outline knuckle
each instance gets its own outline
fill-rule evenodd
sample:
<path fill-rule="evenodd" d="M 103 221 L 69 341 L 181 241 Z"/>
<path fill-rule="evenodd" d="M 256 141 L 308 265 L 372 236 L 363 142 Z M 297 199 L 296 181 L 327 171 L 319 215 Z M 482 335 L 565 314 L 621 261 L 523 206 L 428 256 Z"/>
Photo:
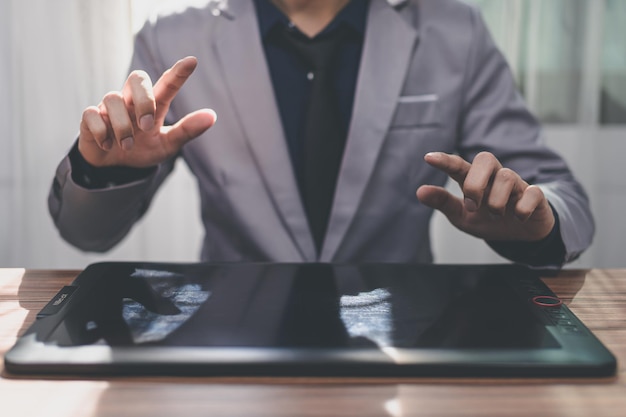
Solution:
<path fill-rule="evenodd" d="M 166 108 L 168 105 L 168 101 L 161 97 L 157 97 L 159 98 L 155 98 L 155 106 L 158 108 Z"/>
<path fill-rule="evenodd" d="M 87 125 L 91 124 L 92 121 L 97 118 L 101 118 L 100 111 L 99 107 L 91 106 L 84 109 L 84 110 L 82 114 L 81 120 Z"/>
<path fill-rule="evenodd" d="M 487 151 L 480 151 L 475 157 L 475 159 L 490 159 L 494 158 L 493 154 Z"/>
<path fill-rule="evenodd" d="M 501 168 L 496 174 L 496 178 L 501 181 L 509 183 L 512 182 L 516 181 L 517 177 L 518 177 L 516 173 L 512 170 L 508 168 Z"/>
<path fill-rule="evenodd" d="M 179 91 L 181 83 L 177 83 L 181 80 L 176 80 L 177 82 L 168 82 L 164 84 L 165 89 L 168 93 L 173 95 L 177 93 Z"/>
<path fill-rule="evenodd" d="M 85 108 L 83 112 L 83 118 L 88 117 L 90 117 L 94 115 L 99 115 L 99 108 L 95 106 L 90 106 L 86 108 Z"/>
<path fill-rule="evenodd" d="M 148 74 L 145 71 L 141 70 L 134 70 L 129 74 L 128 79 L 129 82 L 142 82 L 149 78 Z"/>
<path fill-rule="evenodd" d="M 539 187 L 535 185 L 531 185 L 526 189 L 525 193 L 529 195 L 536 200 L 541 200 L 545 199 L 545 194 L 544 194 L 542 189 Z"/>
<path fill-rule="evenodd" d="M 475 163 L 487 165 L 492 166 L 497 164 L 497 160 L 493 154 L 487 151 L 482 151 L 476 155 L 473 161 Z"/>
<path fill-rule="evenodd" d="M 121 93 L 119 92 L 108 92 L 104 97 L 102 101 L 106 106 L 123 101 L 123 97 Z"/>

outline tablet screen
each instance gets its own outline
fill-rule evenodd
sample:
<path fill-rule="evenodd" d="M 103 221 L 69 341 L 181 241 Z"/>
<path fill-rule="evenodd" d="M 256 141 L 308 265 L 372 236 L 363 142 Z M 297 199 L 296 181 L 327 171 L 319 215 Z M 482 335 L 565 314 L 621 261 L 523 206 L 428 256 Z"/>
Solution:
<path fill-rule="evenodd" d="M 504 277 L 487 270 L 468 275 L 426 268 L 417 273 L 411 268 L 371 266 L 309 265 L 230 265 L 190 268 L 183 271 L 175 268 L 120 268 L 109 271 L 72 309 L 63 325 L 57 327 L 47 341 L 62 346 L 102 344 L 113 346 L 144 345 L 225 346 L 243 347 L 374 348 L 383 347 L 457 349 L 530 349 L 560 348 L 559 344 Z"/>
<path fill-rule="evenodd" d="M 39 318 L 5 356 L 6 370 L 19 373 L 104 374 L 362 376 L 598 376 L 615 374 L 615 358 L 544 284 L 535 271 L 516 265 L 306 264 L 196 264 L 104 263 L 91 265 L 64 289 L 38 314 Z"/>

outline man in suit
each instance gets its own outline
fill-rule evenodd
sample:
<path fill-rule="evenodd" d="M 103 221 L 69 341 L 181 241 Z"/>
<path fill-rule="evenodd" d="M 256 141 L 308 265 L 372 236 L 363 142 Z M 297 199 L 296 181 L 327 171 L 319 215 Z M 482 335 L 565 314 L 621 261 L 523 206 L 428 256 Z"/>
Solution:
<path fill-rule="evenodd" d="M 339 261 L 432 262 L 428 226 L 434 208 L 442 211 L 457 228 L 485 240 L 498 252 L 513 260 L 535 265 L 558 265 L 576 258 L 591 243 L 594 227 L 586 195 L 562 159 L 543 145 L 540 127 L 517 92 L 508 66 L 493 42 L 477 10 L 456 0 L 222 0 L 169 12 L 150 20 L 137 35 L 131 73 L 122 91 L 107 94 L 99 105 L 84 110 L 77 144 L 59 166 L 49 198 L 49 208 L 62 237 L 83 250 L 104 251 L 120 241 L 147 208 L 155 192 L 181 155 L 197 178 L 206 233 L 201 258 L 207 261 Z M 302 57 L 321 44 L 334 44 L 330 64 L 319 65 Z M 455 197 L 442 188 L 449 176 L 460 185 L 464 198 Z M 320 90 L 322 77 L 328 86 Z"/>

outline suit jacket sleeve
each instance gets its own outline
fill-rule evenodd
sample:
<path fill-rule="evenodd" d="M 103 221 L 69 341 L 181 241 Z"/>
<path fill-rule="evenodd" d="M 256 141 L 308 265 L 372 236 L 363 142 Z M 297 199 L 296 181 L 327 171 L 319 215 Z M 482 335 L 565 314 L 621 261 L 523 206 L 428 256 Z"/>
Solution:
<path fill-rule="evenodd" d="M 48 203 L 49 211 L 62 237 L 71 244 L 83 250 L 100 252 L 108 250 L 124 238 L 134 224 L 146 211 L 159 186 L 172 170 L 175 162 L 174 158 L 159 165 L 153 174 L 143 179 L 126 184 L 98 189 L 85 189 L 72 180 L 72 165 L 67 155 L 59 165 L 49 194 Z M 158 60 L 151 54 L 150 22 L 137 36 L 131 68 L 146 70 L 154 83 L 163 71 L 157 64 Z"/>
<path fill-rule="evenodd" d="M 474 31 L 473 42 L 468 57 L 468 69 L 464 88 L 462 117 L 459 124 L 458 147 L 461 156 L 470 161 L 480 151 L 489 151 L 495 154 L 504 166 L 512 169 L 521 175 L 528 183 L 539 185 L 558 214 L 560 222 L 560 231 L 566 251 L 565 262 L 573 261 L 590 245 L 594 232 L 594 224 L 587 196 L 562 158 L 545 146 L 539 123 L 527 109 L 525 102 L 517 90 L 513 77 L 505 59 L 494 43 L 478 11 L 473 8 Z"/>

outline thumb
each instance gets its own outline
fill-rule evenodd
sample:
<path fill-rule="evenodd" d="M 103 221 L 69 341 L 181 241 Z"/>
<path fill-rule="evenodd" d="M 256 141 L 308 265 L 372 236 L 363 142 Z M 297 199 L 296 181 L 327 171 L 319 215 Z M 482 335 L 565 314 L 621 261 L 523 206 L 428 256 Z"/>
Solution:
<path fill-rule="evenodd" d="M 178 148 L 182 147 L 186 143 L 197 137 L 213 126 L 217 119 L 216 113 L 210 109 L 204 109 L 190 113 L 184 117 L 174 125 L 170 127 L 166 133 L 166 140 Z"/>
<path fill-rule="evenodd" d="M 449 219 L 452 224 L 457 224 L 462 218 L 464 207 L 463 202 L 458 198 L 454 196 L 444 188 L 430 185 L 422 185 L 417 191 L 416 195 L 420 202 L 427 206 L 440 211 Z"/>

